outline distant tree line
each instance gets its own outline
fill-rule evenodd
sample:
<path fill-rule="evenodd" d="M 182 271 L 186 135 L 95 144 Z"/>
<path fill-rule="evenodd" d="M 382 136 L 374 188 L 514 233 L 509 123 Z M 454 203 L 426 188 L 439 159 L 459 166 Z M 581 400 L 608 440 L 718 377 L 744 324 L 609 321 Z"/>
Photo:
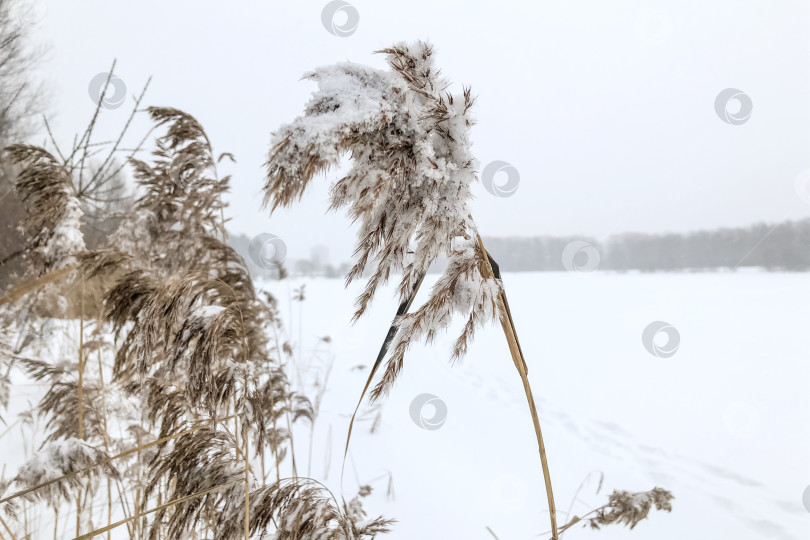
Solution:
<path fill-rule="evenodd" d="M 245 261 L 250 274 L 255 278 L 278 279 L 290 275 L 294 277 L 302 276 L 307 277 L 325 277 L 330 278 L 345 277 L 351 266 L 348 262 L 344 262 L 337 266 L 334 266 L 328 262 L 328 249 L 323 245 L 312 246 L 310 258 L 286 259 L 278 265 L 259 265 L 251 255 L 250 250 L 252 238 L 248 235 L 236 233 L 229 233 L 228 243 Z"/>
<path fill-rule="evenodd" d="M 627 233 L 611 236 L 603 243 L 588 237 L 530 237 L 484 238 L 485 244 L 503 270 L 516 272 L 523 271 L 560 271 L 587 267 L 596 261 L 599 269 L 621 271 L 637 270 L 645 272 L 711 269 L 734 269 L 742 267 L 761 267 L 769 270 L 806 271 L 810 269 L 810 219 L 773 224 L 761 223 L 741 228 L 724 228 L 716 230 L 661 234 Z"/>
<path fill-rule="evenodd" d="M 666 234 L 627 233 L 611 236 L 604 243 L 587 236 L 554 237 L 550 236 L 522 237 L 484 237 L 484 243 L 503 270 L 512 272 L 582 270 L 640 271 L 644 272 L 667 271 L 732 270 L 744 267 L 759 267 L 774 271 L 810 271 L 810 219 L 771 224 L 761 223 L 746 227 Z M 350 267 L 349 263 L 333 266 L 325 262 L 328 254 L 324 246 L 314 246 L 310 259 L 285 260 L 285 268 L 293 276 L 345 277 Z M 276 278 L 278 273 L 259 268 L 249 256 L 250 236 L 232 233 L 230 243 L 246 260 L 252 276 Z M 444 264 L 442 260 L 430 268 L 431 273 L 442 271 Z"/>

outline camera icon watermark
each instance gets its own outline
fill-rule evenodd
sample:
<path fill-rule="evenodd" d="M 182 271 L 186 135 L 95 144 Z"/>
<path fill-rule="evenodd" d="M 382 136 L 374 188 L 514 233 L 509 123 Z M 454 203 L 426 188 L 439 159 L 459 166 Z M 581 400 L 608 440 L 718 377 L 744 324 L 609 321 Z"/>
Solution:
<path fill-rule="evenodd" d="M 677 329 L 668 323 L 661 321 L 655 321 L 646 326 L 642 334 L 642 341 L 645 348 L 650 354 L 660 358 L 671 358 L 677 351 L 680 344 L 680 335 Z M 665 342 L 661 344 L 661 336 L 665 336 Z"/>
<path fill-rule="evenodd" d="M 353 34 L 357 29 L 359 25 L 359 12 L 353 5 L 343 0 L 333 0 L 327 4 L 323 9 L 321 15 L 322 24 L 327 31 L 333 35 L 340 37 L 347 37 Z M 341 17 L 345 17 L 345 21 L 339 22 Z"/>
<path fill-rule="evenodd" d="M 408 88 L 403 89 L 404 95 L 404 106 L 410 118 L 418 122 L 422 119 L 425 114 L 425 106 L 427 99 L 424 95 L 412 90 Z"/>
<path fill-rule="evenodd" d="M 748 403 L 739 401 L 731 403 L 724 408 L 722 415 L 723 427 L 726 432 L 732 436 L 741 439 L 752 439 L 759 431 L 761 423 L 761 416 L 759 410 Z"/>
<path fill-rule="evenodd" d="M 563 250 L 562 257 L 562 264 L 565 270 L 572 272 L 592 272 L 598 269 L 601 259 L 599 251 L 588 242 L 579 240 L 568 243 Z"/>
<path fill-rule="evenodd" d="M 797 176 L 795 183 L 795 189 L 797 194 L 802 201 L 807 204 L 810 204 L 810 169 L 806 169 Z"/>
<path fill-rule="evenodd" d="M 635 20 L 635 26 L 636 34 L 644 41 L 652 45 L 659 45 L 669 40 L 673 31 L 673 24 L 671 19 L 668 14 L 662 11 L 649 9 L 645 9 L 638 13 Z"/>
<path fill-rule="evenodd" d="M 721 120 L 728 124 L 735 125 L 741 125 L 747 122 L 752 113 L 753 105 L 752 99 L 746 94 L 740 90 L 733 88 L 727 88 L 717 95 L 714 105 L 716 113 Z M 738 104 L 738 110 L 732 110 L 732 103 Z"/>
<path fill-rule="evenodd" d="M 88 87 L 88 93 L 94 104 L 100 104 L 101 107 L 107 109 L 117 109 L 122 105 L 126 97 L 127 89 L 125 82 L 118 76 L 110 73 L 102 72 L 94 76 L 90 81 Z"/>
<path fill-rule="evenodd" d="M 366 325 L 360 320 L 353 324 L 350 322 L 355 314 L 354 310 L 349 310 L 334 319 L 330 325 L 328 330 L 328 334 L 334 347 L 339 351 L 360 351 L 368 341 L 368 334 Z"/>
<path fill-rule="evenodd" d="M 193 186 L 201 183 L 204 179 L 204 174 L 207 168 L 205 161 L 194 154 L 182 152 L 175 157 L 171 162 L 168 168 L 168 173 L 169 177 L 173 183 L 185 191 Z"/>
<path fill-rule="evenodd" d="M 287 246 L 281 238 L 275 235 L 268 233 L 261 233 L 252 239 L 248 248 L 249 257 L 254 264 L 260 268 L 266 270 L 272 270 L 280 267 L 286 258 L 287 252 Z"/>
<path fill-rule="evenodd" d="M 516 511 L 521 509 L 525 504 L 528 492 L 528 487 L 526 481 L 517 476 L 509 474 L 502 474 L 493 479 L 490 486 L 490 499 L 494 505 L 504 511 Z"/>
<path fill-rule="evenodd" d="M 448 410 L 445 402 L 435 395 L 427 393 L 423 393 L 415 397 L 412 401 L 409 408 L 410 417 L 416 425 L 423 429 L 432 431 L 441 428 L 444 424 L 446 420 Z M 429 406 L 433 407 L 433 416 L 426 418 L 424 414 L 424 409 Z"/>
<path fill-rule="evenodd" d="M 485 189 L 490 193 L 498 197 L 509 197 L 515 194 L 518 188 L 520 181 L 520 175 L 516 168 L 510 164 L 504 161 L 493 161 L 486 165 L 482 172 L 481 179 Z M 506 181 L 496 181 L 496 176 L 502 176 L 506 175 Z"/>

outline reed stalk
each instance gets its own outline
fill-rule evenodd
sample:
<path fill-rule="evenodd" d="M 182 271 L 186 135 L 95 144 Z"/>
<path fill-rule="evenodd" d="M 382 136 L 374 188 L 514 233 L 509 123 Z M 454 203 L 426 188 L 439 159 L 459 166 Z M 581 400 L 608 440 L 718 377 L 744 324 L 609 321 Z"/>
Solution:
<path fill-rule="evenodd" d="M 558 540 L 558 535 L 556 515 L 556 508 L 553 494 L 549 468 L 539 419 L 527 374 L 527 366 L 518 339 L 514 323 L 503 286 L 501 286 L 501 292 L 498 298 L 501 324 L 506 337 L 514 364 L 521 378 L 531 414 L 536 435 L 548 501 L 552 536 L 552 540 Z M 484 278 L 501 279 L 500 272 L 493 269 L 493 259 L 488 255 L 480 235 L 477 235 L 478 245 L 483 255 L 483 260 L 481 266 L 481 273 Z"/>

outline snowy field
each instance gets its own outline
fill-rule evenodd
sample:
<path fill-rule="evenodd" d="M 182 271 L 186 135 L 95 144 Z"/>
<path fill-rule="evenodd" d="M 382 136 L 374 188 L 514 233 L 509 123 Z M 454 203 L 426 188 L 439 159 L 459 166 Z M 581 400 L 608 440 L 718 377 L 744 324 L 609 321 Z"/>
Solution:
<path fill-rule="evenodd" d="M 604 503 L 611 490 L 645 491 L 659 485 L 675 494 L 673 513 L 654 512 L 633 531 L 618 526 L 595 532 L 576 526 L 564 535 L 565 540 L 726 540 L 804 540 L 810 531 L 810 516 L 802 504 L 802 493 L 810 482 L 810 398 L 807 391 L 810 380 L 810 275 L 748 271 L 732 273 L 620 274 L 600 272 L 507 274 L 504 279 L 541 418 L 561 524 Z M 513 540 L 549 538 L 547 508 L 535 438 L 522 387 L 499 326 L 490 326 L 479 332 L 465 360 L 453 366 L 448 361 L 458 325 L 430 347 L 413 347 L 406 356 L 404 370 L 380 408 L 361 407 L 345 469 L 342 492 L 348 501 L 362 484 L 371 484 L 375 492 L 364 502 L 368 511 L 399 519 L 391 539 L 488 539 Z M 349 418 L 396 308 L 392 287 L 381 291 L 368 314 L 352 328 L 349 323 L 358 286 L 345 291 L 342 280 L 314 278 L 259 284 L 277 296 L 287 334 L 303 347 L 292 380 L 304 383 L 313 399 L 313 381 L 328 374 L 310 458 L 310 426 L 303 424 L 296 430 L 295 451 L 299 473 L 322 481 L 339 496 L 341 464 Z M 680 332 L 680 346 L 673 356 L 663 359 L 648 353 L 642 342 L 642 330 L 653 321 L 667 321 Z M 421 429 L 408 412 L 415 397 L 428 392 L 446 405 L 446 420 L 436 429 Z M 7 478 L 24 459 L 17 427 L 4 440 Z M 38 388 L 18 379 L 9 417 L 39 398 Z M 42 538 L 51 538 L 52 518 L 47 513 L 41 517 Z M 292 292 L 305 283 L 305 302 L 291 302 Z M 430 404 L 422 408 L 422 417 L 430 421 L 436 409 Z M 423 300 L 435 276 L 430 276 L 416 302 Z"/>
<path fill-rule="evenodd" d="M 504 275 L 506 286 L 541 417 L 560 521 L 602 504 L 613 489 L 640 491 L 662 486 L 675 494 L 673 513 L 655 513 L 633 531 L 618 527 L 595 531 L 574 527 L 565 539 L 747 540 L 808 538 L 810 516 L 802 504 L 802 493 L 810 482 L 810 408 L 809 275 L 742 271 L 733 273 L 634 274 L 528 273 Z M 499 326 L 481 330 L 464 361 L 452 367 L 447 360 L 456 332 L 440 337 L 432 347 L 415 347 L 407 354 L 404 371 L 382 406 L 379 426 L 370 434 L 375 410 L 357 423 L 342 484 L 347 499 L 355 494 L 358 481 L 376 488 L 366 508 L 399 519 L 393 539 L 493 538 L 488 527 L 501 539 L 549 538 L 546 502 L 535 439 L 523 391 Z M 332 357 L 333 363 L 318 422 L 310 473 L 340 494 L 340 468 L 348 420 L 396 308 L 392 287 L 379 294 L 370 312 L 352 328 L 349 323 L 357 287 L 345 291 L 341 280 L 303 279 L 262 284 L 278 296 L 287 329 L 300 338 L 311 368 L 302 370 L 302 379 L 321 373 Z M 642 332 L 650 322 L 670 322 L 680 333 L 680 348 L 670 358 L 657 358 L 643 347 Z M 446 423 L 433 430 L 419 428 L 408 413 L 412 399 L 425 392 L 437 396 L 447 407 Z M 301 430 L 295 447 L 300 472 L 309 461 L 306 430 Z M 306 283 L 306 300 L 301 304 L 289 302 L 292 289 Z M 425 406 L 422 417 L 433 418 L 433 405 Z M 329 346 L 317 339 L 328 335 L 333 339 Z M 605 480 L 597 495 L 600 474 Z"/>

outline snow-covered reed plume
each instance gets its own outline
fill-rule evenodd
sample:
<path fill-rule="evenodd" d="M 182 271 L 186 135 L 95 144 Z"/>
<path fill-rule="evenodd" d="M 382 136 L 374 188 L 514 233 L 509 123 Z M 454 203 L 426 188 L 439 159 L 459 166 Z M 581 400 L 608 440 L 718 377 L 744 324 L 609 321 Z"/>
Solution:
<path fill-rule="evenodd" d="M 655 488 L 650 491 L 633 493 L 625 491 L 614 491 L 609 497 L 608 503 L 596 511 L 596 516 L 588 519 L 588 524 L 595 529 L 611 524 L 623 524 L 632 529 L 640 522 L 647 518 L 653 507 L 657 510 L 670 512 L 672 508 L 671 502 L 674 497 L 670 492 L 661 488 Z"/>
<path fill-rule="evenodd" d="M 18 144 L 7 147 L 6 151 L 11 161 L 20 165 L 21 169 L 16 179 L 15 187 L 26 209 L 26 217 L 21 225 L 30 239 L 24 255 L 27 260 L 31 273 L 39 275 L 68 266 L 75 262 L 75 256 L 84 251 L 85 246 L 81 228 L 82 212 L 70 174 L 56 158 L 44 149 L 29 145 Z"/>
<path fill-rule="evenodd" d="M 360 222 L 355 263 L 347 277 L 347 283 L 361 277 L 369 264 L 372 268 L 367 285 L 357 301 L 356 319 L 364 313 L 379 286 L 387 282 L 392 272 L 403 272 L 398 291 L 403 302 L 414 290 L 431 264 L 442 254 L 450 260 L 447 268 L 432 290 L 429 300 L 414 313 L 402 315 L 385 374 L 371 395 L 374 400 L 388 390 L 401 369 L 405 351 L 411 343 L 424 337 L 428 340 L 450 324 L 453 313 L 463 313 L 468 320 L 452 354 L 457 358 L 463 355 L 476 327 L 496 318 L 499 281 L 481 276 L 482 252 L 477 246 L 477 231 L 469 212 L 470 186 L 477 178 L 478 163 L 471 152 L 470 127 L 475 123 L 470 111 L 474 100 L 468 87 L 459 94 L 450 94 L 448 81 L 441 77 L 434 64 L 432 45 L 422 42 L 400 43 L 383 51 L 392 70 L 381 70 L 350 63 L 322 67 L 305 76 L 319 84 L 303 115 L 274 132 L 267 168 L 265 202 L 272 209 L 297 201 L 315 175 L 337 165 L 346 153 L 352 158 L 349 172 L 331 187 L 332 208 L 348 207 L 351 218 Z"/>
<path fill-rule="evenodd" d="M 49 443 L 22 466 L 14 479 L 14 484 L 24 490 L 21 496 L 31 499 L 43 500 L 55 508 L 61 501 L 70 502 L 75 496 L 75 492 L 83 488 L 88 478 L 96 480 L 104 475 L 118 479 L 118 471 L 111 465 L 107 454 L 84 441 L 71 437 Z"/>
<path fill-rule="evenodd" d="M 135 207 L 114 235 L 111 244 L 122 251 L 147 257 L 154 266 L 170 271 L 187 267 L 190 263 L 211 265 L 211 257 L 218 256 L 221 248 L 205 241 L 210 237 L 224 239 L 225 232 L 222 217 L 222 194 L 228 191 L 229 177 L 217 178 L 215 164 L 231 154 L 214 155 L 213 149 L 203 128 L 192 116 L 173 108 L 151 107 L 147 110 L 158 127 L 166 127 L 166 133 L 157 139 L 151 162 L 130 157 L 129 162 L 142 193 Z M 203 257 L 199 262 L 195 257 Z"/>
<path fill-rule="evenodd" d="M 662 488 L 656 487 L 649 491 L 635 493 L 622 490 L 616 490 L 609 495 L 607 503 L 593 510 L 582 516 L 574 516 L 564 525 L 560 527 L 559 533 L 563 533 L 574 526 L 580 524 L 585 527 L 597 530 L 605 526 L 614 524 L 623 525 L 633 529 L 642 521 L 648 518 L 653 508 L 659 511 L 671 512 L 674 496 L 668 491 Z"/>

